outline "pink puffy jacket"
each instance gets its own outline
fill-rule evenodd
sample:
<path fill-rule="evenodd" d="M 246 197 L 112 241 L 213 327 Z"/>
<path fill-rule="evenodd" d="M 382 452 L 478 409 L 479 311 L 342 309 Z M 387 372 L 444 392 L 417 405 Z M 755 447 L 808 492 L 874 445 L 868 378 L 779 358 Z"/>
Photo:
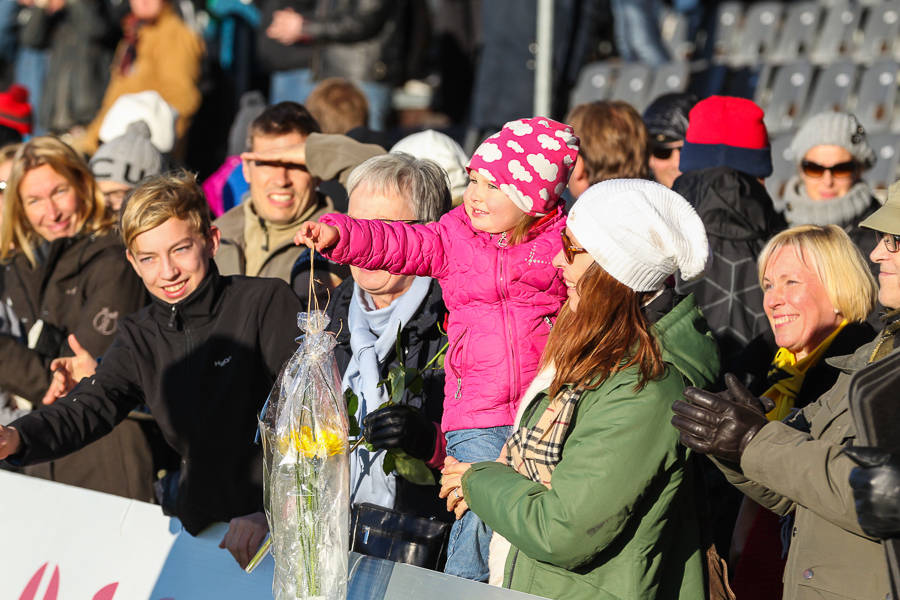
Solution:
<path fill-rule="evenodd" d="M 386 270 L 396 274 L 430 276 L 440 281 L 449 312 L 448 335 L 450 346 L 445 360 L 446 380 L 442 431 L 512 425 L 520 398 L 534 377 L 553 321 L 566 298 L 566 288 L 558 271 L 550 263 L 561 248 L 560 232 L 565 226 L 566 217 L 561 207 L 538 223 L 521 244 L 512 247 L 500 246 L 500 235 L 481 232 L 474 229 L 462 205 L 444 216 L 439 222 L 421 225 L 350 219 L 343 215 L 328 214 L 319 220 L 340 229 L 340 241 L 324 255 L 335 261 L 373 270 Z"/>

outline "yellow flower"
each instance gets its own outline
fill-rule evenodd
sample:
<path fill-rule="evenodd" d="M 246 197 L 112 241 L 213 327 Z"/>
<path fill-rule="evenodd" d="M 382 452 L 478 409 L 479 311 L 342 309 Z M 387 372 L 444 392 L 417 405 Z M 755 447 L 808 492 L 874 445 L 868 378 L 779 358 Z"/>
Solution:
<path fill-rule="evenodd" d="M 304 426 L 298 431 L 294 429 L 288 435 L 281 437 L 280 444 L 282 453 L 286 453 L 290 447 L 307 458 L 320 457 L 318 458 L 345 453 L 345 439 L 340 433 L 321 429 L 316 436 L 310 427 Z"/>

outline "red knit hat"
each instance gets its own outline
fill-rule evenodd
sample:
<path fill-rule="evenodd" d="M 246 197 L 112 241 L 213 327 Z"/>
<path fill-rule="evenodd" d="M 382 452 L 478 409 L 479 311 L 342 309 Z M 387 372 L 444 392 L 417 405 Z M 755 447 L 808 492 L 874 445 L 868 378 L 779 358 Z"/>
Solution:
<path fill-rule="evenodd" d="M 683 173 L 710 167 L 727 166 L 755 177 L 765 178 L 772 174 L 773 169 L 767 130 L 763 121 L 764 111 L 751 100 L 736 97 L 712 96 L 694 105 L 689 115 L 689 122 L 684 145 L 681 151 L 679 168 Z"/>
<path fill-rule="evenodd" d="M 31 106 L 28 102 L 29 92 L 25 87 L 17 84 L 13 84 L 4 92 L 0 93 L 0 124 L 15 130 L 24 135 L 30 135 L 32 132 L 32 110 Z"/>

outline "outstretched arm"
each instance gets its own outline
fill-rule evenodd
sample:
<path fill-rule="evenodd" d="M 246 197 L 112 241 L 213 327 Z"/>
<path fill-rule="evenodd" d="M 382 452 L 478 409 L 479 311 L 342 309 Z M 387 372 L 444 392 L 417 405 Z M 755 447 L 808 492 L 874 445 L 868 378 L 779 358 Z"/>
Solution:
<path fill-rule="evenodd" d="M 375 220 L 359 220 L 337 214 L 330 214 L 322 217 L 319 222 L 334 227 L 339 231 L 338 239 L 334 245 L 324 250 L 323 255 L 336 262 L 371 270 L 384 270 L 400 275 L 428 276 L 440 280 L 447 276 L 448 268 L 448 249 L 446 244 L 449 236 L 440 221 L 423 225 L 413 225 L 400 222 L 387 222 Z"/>

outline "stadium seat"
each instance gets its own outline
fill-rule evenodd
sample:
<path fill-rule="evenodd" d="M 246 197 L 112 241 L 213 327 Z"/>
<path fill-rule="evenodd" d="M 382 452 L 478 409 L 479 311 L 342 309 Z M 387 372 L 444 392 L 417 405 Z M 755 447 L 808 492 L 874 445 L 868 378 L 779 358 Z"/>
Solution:
<path fill-rule="evenodd" d="M 897 178 L 897 170 L 900 163 L 900 134 L 888 133 L 871 135 L 869 140 L 877 155 L 877 162 L 873 168 L 863 174 L 863 178 L 874 190 L 886 190 Z"/>
<path fill-rule="evenodd" d="M 892 58 L 896 56 L 897 46 L 896 42 L 900 27 L 900 0 L 893 0 L 870 7 L 867 13 L 863 30 L 861 43 L 856 49 L 853 55 L 856 61 L 867 64 L 883 58 Z"/>
<path fill-rule="evenodd" d="M 642 112 L 647 104 L 653 70 L 650 66 L 637 63 L 631 63 L 621 67 L 613 87 L 612 94 L 613 99 L 625 101 L 632 105 L 638 112 Z"/>
<path fill-rule="evenodd" d="M 715 63 L 724 63 L 728 62 L 735 44 L 735 40 L 743 13 L 743 4 L 739 2 L 723 2 L 718 8 L 715 24 L 715 28 L 712 33 L 713 41 L 712 57 Z"/>
<path fill-rule="evenodd" d="M 825 8 L 816 2 L 799 2 L 788 5 L 787 12 L 778 40 L 768 58 L 769 63 L 782 64 L 796 60 L 808 54 L 815 44 L 817 32 Z"/>
<path fill-rule="evenodd" d="M 649 92 L 646 97 L 648 104 L 658 97 L 664 94 L 682 92 L 686 90 L 690 79 L 690 68 L 687 62 L 674 62 L 657 67 L 652 82 Z"/>
<path fill-rule="evenodd" d="M 813 67 L 807 60 L 801 60 L 778 67 L 774 75 L 771 91 L 765 91 L 757 94 L 757 102 L 765 111 L 764 120 L 770 135 L 789 132 L 796 128 L 803 117 L 804 111 L 812 81 Z"/>
<path fill-rule="evenodd" d="M 892 120 L 897 92 L 897 86 L 898 64 L 891 60 L 883 60 L 877 62 L 863 72 L 859 85 L 855 113 L 864 127 L 871 133 L 879 133 L 888 130 Z"/>
<path fill-rule="evenodd" d="M 845 110 L 848 106 L 851 95 L 855 88 L 858 67 L 854 63 L 844 60 L 833 64 L 821 70 L 816 78 L 806 114 L 813 115 L 821 112 Z"/>
<path fill-rule="evenodd" d="M 853 37 L 860 24 L 862 13 L 862 7 L 857 4 L 843 1 L 833 3 L 827 7 L 823 25 L 819 36 L 809 56 L 810 60 L 815 64 L 830 64 L 837 60 L 850 57 L 853 46 Z"/>
<path fill-rule="evenodd" d="M 784 6 L 779 2 L 761 2 L 750 6 L 746 14 L 743 27 L 736 37 L 736 44 L 728 61 L 730 65 L 738 67 L 743 66 L 754 65 L 766 59 L 773 48 L 778 30 L 778 26 L 784 11 Z"/>
<path fill-rule="evenodd" d="M 600 61 L 585 65 L 580 71 L 575 87 L 571 93 L 570 106 L 575 106 L 582 103 L 609 99 L 615 74 L 615 68 L 610 62 Z"/>
<path fill-rule="evenodd" d="M 795 174 L 794 161 L 788 150 L 794 134 L 784 134 L 770 140 L 771 154 L 773 165 L 773 174 L 765 180 L 765 185 L 776 207 L 779 211 L 783 210 L 783 200 L 785 187 L 788 181 Z"/>

